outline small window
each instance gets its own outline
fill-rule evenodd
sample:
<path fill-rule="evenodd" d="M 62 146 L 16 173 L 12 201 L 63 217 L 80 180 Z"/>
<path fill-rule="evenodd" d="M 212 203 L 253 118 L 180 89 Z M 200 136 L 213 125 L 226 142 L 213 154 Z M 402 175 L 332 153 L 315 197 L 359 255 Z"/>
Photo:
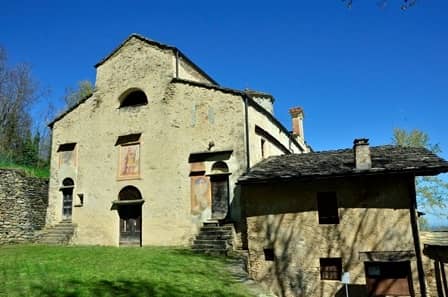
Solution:
<path fill-rule="evenodd" d="M 337 281 L 341 280 L 342 272 L 342 262 L 341 258 L 320 258 L 320 272 L 321 280 L 337 280 Z"/>
<path fill-rule="evenodd" d="M 318 192 L 317 195 L 317 204 L 319 220 L 319 224 L 339 224 L 338 206 L 336 194 L 335 192 Z"/>
<path fill-rule="evenodd" d="M 132 90 L 132 91 L 125 93 L 120 100 L 120 108 L 124 107 L 135 106 L 144 105 L 148 104 L 148 102 L 147 97 L 143 91 L 139 90 Z"/>
<path fill-rule="evenodd" d="M 271 248 L 266 248 L 265 247 L 264 252 L 265 261 L 274 261 L 275 257 L 274 250 Z"/>
<path fill-rule="evenodd" d="M 263 139 L 261 139 L 261 156 L 263 160 L 265 157 L 265 145 L 266 141 Z"/>

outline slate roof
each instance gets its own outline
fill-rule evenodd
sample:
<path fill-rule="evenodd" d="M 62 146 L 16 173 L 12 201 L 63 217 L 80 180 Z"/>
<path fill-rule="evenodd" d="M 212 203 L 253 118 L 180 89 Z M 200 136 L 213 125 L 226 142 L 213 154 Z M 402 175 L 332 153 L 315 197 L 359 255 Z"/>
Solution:
<path fill-rule="evenodd" d="M 346 149 L 316 152 L 301 154 L 293 154 L 270 157 L 251 168 L 250 172 L 240 177 L 238 183 L 242 184 L 249 183 L 256 183 L 279 180 L 329 178 L 362 175 L 399 174 L 408 174 L 417 176 L 434 175 L 448 171 L 448 162 L 424 148 L 408 147 L 386 145 L 382 146 L 371 147 L 372 168 L 367 170 L 355 170 L 354 153 L 353 149 Z"/>

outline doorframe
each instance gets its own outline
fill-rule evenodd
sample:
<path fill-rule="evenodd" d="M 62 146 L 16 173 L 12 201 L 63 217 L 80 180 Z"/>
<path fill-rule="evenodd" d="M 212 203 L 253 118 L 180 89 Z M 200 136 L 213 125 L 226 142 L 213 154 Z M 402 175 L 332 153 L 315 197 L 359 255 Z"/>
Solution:
<path fill-rule="evenodd" d="M 59 190 L 61 191 L 62 195 L 62 205 L 61 214 L 62 220 L 67 220 L 71 221 L 73 216 L 73 197 L 75 185 L 73 179 L 71 178 L 65 178 L 62 183 L 62 185 Z M 67 217 L 64 213 L 65 209 L 64 202 L 66 195 L 67 191 L 70 198 L 71 196 L 70 203 L 70 213 Z"/>
<path fill-rule="evenodd" d="M 142 246 L 143 221 L 142 216 L 143 218 L 143 210 L 142 212 L 143 207 L 142 206 L 144 201 L 142 199 L 141 201 L 134 203 L 129 203 L 128 205 L 141 208 L 140 209 L 140 214 L 138 217 L 138 218 L 140 225 L 139 243 L 138 246 Z M 122 244 L 121 236 L 122 236 L 121 228 L 121 224 L 124 219 L 121 218 L 120 213 L 119 206 L 117 210 L 119 220 L 118 229 L 118 245 L 121 246 L 127 246 L 126 244 Z M 131 246 L 133 245 L 128 245 Z"/>

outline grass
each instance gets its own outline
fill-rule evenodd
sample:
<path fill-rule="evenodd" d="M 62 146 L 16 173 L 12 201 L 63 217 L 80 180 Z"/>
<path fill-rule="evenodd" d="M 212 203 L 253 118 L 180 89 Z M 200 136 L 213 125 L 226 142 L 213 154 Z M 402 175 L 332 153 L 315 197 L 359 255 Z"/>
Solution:
<path fill-rule="evenodd" d="M 145 297 L 149 296 L 184 297 L 247 297 L 252 296 L 244 286 L 233 279 L 227 268 L 225 258 L 199 255 L 185 249 L 147 247 L 141 248 L 87 247 L 28 245 L 13 245 L 9 246 L 0 246 L 0 296 L 78 297 L 91 296 L 99 297 L 116 296 Z"/>
<path fill-rule="evenodd" d="M 5 169 L 18 169 L 24 171 L 27 175 L 40 178 L 49 178 L 50 175 L 48 167 L 33 167 L 15 164 L 14 163 L 6 162 L 0 160 L 0 168 Z"/>

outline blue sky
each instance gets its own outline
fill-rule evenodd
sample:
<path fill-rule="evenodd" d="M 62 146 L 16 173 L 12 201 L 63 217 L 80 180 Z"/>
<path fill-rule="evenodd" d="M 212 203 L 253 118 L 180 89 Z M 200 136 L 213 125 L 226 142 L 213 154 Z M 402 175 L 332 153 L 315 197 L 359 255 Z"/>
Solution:
<path fill-rule="evenodd" d="M 275 108 L 277 116 L 286 127 L 290 128 L 288 108 L 301 105 L 305 111 L 305 137 L 315 150 L 350 147 L 354 138 L 367 137 L 373 145 L 390 143 L 393 128 L 420 129 L 428 133 L 433 143 L 439 143 L 443 151 L 441 155 L 448 160 L 447 120 L 448 104 L 448 0 L 419 1 L 413 8 L 404 11 L 400 10 L 401 0 L 389 0 L 385 8 L 378 8 L 377 1 L 355 0 L 352 9 L 347 9 L 341 0 L 285 1 L 122 1 L 37 1 L 5 0 L 0 13 L 0 43 L 7 49 L 11 63 L 26 61 L 32 64 L 34 75 L 43 87 L 51 89 L 51 95 L 44 98 L 34 110 L 36 117 L 40 117 L 48 101 L 61 108 L 64 89 L 80 80 L 95 78 L 94 64 L 109 53 L 130 34 L 135 32 L 155 40 L 178 47 L 223 86 L 240 89 L 250 88 L 272 93 L 276 98 Z"/>

